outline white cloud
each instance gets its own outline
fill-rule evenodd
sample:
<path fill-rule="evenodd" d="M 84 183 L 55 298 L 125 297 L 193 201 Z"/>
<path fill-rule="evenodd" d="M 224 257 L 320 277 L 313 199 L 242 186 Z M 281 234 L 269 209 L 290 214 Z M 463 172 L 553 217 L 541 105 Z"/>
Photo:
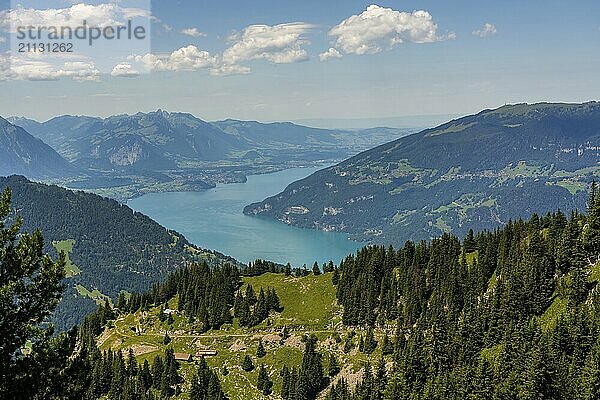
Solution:
<path fill-rule="evenodd" d="M 5 81 L 10 79 L 11 75 L 11 65 L 10 56 L 7 54 L 0 54 L 0 81 Z"/>
<path fill-rule="evenodd" d="M 17 80 L 23 80 L 46 81 L 57 80 L 61 78 L 71 78 L 77 81 L 99 81 L 100 73 L 93 62 L 77 61 L 64 62 L 60 67 L 47 62 L 36 60 L 31 60 L 19 59 L 13 60 L 10 66 L 10 78 Z"/>
<path fill-rule="evenodd" d="M 162 26 L 165 31 L 170 32 L 173 30 L 173 26 L 172 26 L 168 24 L 163 24 Z"/>
<path fill-rule="evenodd" d="M 0 23 L 8 29 L 14 28 L 18 26 L 62 26 L 75 27 L 81 25 L 84 19 L 88 26 L 101 27 L 118 25 L 129 19 L 140 17 L 151 19 L 153 18 L 149 10 L 137 8 L 126 8 L 113 3 L 107 3 L 95 5 L 80 3 L 67 8 L 57 9 L 38 9 L 18 7 L 7 11 L 0 15 Z"/>
<path fill-rule="evenodd" d="M 116 77 L 125 77 L 129 78 L 138 76 L 140 74 L 131 64 L 127 63 L 121 63 L 116 65 L 113 69 L 111 73 L 111 76 Z"/>
<path fill-rule="evenodd" d="M 6 43 L 7 40 L 6 37 L 2 36 L 0 36 L 0 44 L 2 43 Z"/>
<path fill-rule="evenodd" d="M 191 71 L 216 67 L 218 63 L 218 57 L 211 55 L 208 51 L 199 50 L 194 44 L 178 49 L 167 55 L 158 55 L 150 53 L 142 56 L 130 56 L 128 60 L 143 64 L 147 70 L 158 71 L 177 71 L 186 70 Z"/>
<path fill-rule="evenodd" d="M 239 74 L 247 74 L 251 72 L 251 68 L 242 64 L 243 62 L 262 59 L 274 64 L 287 64 L 308 60 L 308 52 L 302 47 L 308 43 L 304 36 L 314 26 L 304 23 L 298 22 L 271 26 L 267 25 L 252 25 L 247 27 L 242 31 L 229 37 L 230 45 L 222 54 L 210 54 L 209 52 L 200 50 L 193 45 L 181 48 L 169 54 L 160 55 L 149 53 L 144 55 L 128 57 L 128 61 L 142 64 L 146 70 L 161 71 L 172 71 L 208 69 L 211 75 L 217 75 L 221 76 Z M 203 35 L 195 28 L 188 28 L 190 34 L 194 31 L 194 36 Z"/>
<path fill-rule="evenodd" d="M 240 75 L 249 74 L 251 71 L 249 67 L 238 65 L 220 65 L 216 67 L 210 69 L 210 74 L 216 76 Z"/>
<path fill-rule="evenodd" d="M 486 38 L 486 37 L 495 35 L 497 33 L 497 29 L 496 28 L 493 24 L 489 23 L 485 23 L 482 28 L 473 31 L 472 34 L 481 38 Z"/>
<path fill-rule="evenodd" d="M 240 33 L 235 35 L 230 38 L 233 44 L 223 52 L 222 61 L 224 65 L 236 65 L 240 62 L 254 60 L 263 59 L 276 64 L 293 63 L 308 60 L 308 53 L 301 47 L 309 42 L 303 36 L 314 26 L 301 22 L 274 25 L 276 26 L 263 25 L 252 25 L 247 27 Z"/>
<path fill-rule="evenodd" d="M 327 51 L 320 54 L 319 57 L 320 61 L 323 61 L 331 59 L 338 59 L 343 57 L 341 53 L 336 49 L 332 47 L 327 50 Z"/>
<path fill-rule="evenodd" d="M 194 37 L 199 37 L 206 36 L 206 34 L 200 31 L 195 27 L 190 27 L 192 28 L 187 28 L 180 31 L 180 33 L 181 33 L 187 36 Z"/>
<path fill-rule="evenodd" d="M 329 31 L 328 35 L 335 38 L 333 47 L 346 54 L 355 54 L 360 55 L 377 53 L 386 48 L 392 48 L 398 44 L 407 42 L 418 43 L 427 43 L 456 38 L 454 33 L 438 35 L 437 26 L 434 22 L 432 16 L 426 11 L 403 12 L 370 4 L 365 11 L 358 15 L 353 15 L 343 21 Z"/>

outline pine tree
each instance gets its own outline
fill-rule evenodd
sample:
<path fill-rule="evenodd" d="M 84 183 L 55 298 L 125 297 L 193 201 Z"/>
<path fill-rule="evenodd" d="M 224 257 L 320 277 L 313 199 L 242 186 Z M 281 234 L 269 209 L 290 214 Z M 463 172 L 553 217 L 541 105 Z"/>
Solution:
<path fill-rule="evenodd" d="M 329 356 L 328 365 L 328 376 L 332 378 L 336 376 L 340 371 L 340 367 L 334 354 L 330 352 Z"/>
<path fill-rule="evenodd" d="M 245 355 L 241 364 L 241 367 L 243 371 L 249 372 L 253 370 L 254 369 L 254 365 L 250 357 L 251 356 Z"/>
<path fill-rule="evenodd" d="M 0 197 L 0 372 L 1 376 L 0 397 L 5 398 L 13 397 L 25 390 L 32 393 L 47 389 L 39 386 L 42 380 L 32 381 L 29 377 L 39 374 L 45 376 L 47 365 L 37 365 L 36 353 L 43 353 L 52 347 L 52 328 L 45 328 L 41 325 L 57 306 L 63 289 L 61 283 L 65 275 L 65 255 L 61 252 L 57 261 L 53 261 L 49 256 L 43 253 L 44 244 L 41 232 L 36 230 L 33 234 L 21 232 L 22 221 L 19 216 L 11 224 L 10 217 L 11 190 L 6 188 Z M 23 348 L 28 340 L 36 343 L 32 356 L 26 359 L 20 356 L 19 349 Z M 54 365 L 60 365 L 68 361 L 56 359 Z"/>
<path fill-rule="evenodd" d="M 370 354 L 375 350 L 377 346 L 377 342 L 374 337 L 373 328 L 369 327 L 366 332 L 366 333 L 363 344 L 363 349 L 362 351 L 367 354 Z"/>
<path fill-rule="evenodd" d="M 332 284 L 335 286 L 337 286 L 339 281 L 340 276 L 339 275 L 339 270 L 340 269 L 336 268 L 333 270 L 332 279 Z"/>
<path fill-rule="evenodd" d="M 474 237 L 474 233 L 472 229 L 469 229 L 468 233 L 463 243 L 464 252 L 466 253 L 470 253 L 475 251 L 476 249 L 477 251 L 476 242 Z"/>
<path fill-rule="evenodd" d="M 262 340 L 260 340 L 259 343 L 256 354 L 257 357 L 260 358 L 264 357 L 267 354 L 265 348 L 264 348 Z"/>
<path fill-rule="evenodd" d="M 319 266 L 317 262 L 315 261 L 313 265 L 312 271 L 315 276 L 317 276 L 321 274 L 321 271 Z"/>
<path fill-rule="evenodd" d="M 257 299 L 256 295 L 251 285 L 247 285 L 245 296 L 244 296 L 247 302 L 250 306 L 254 305 L 256 303 Z"/>
<path fill-rule="evenodd" d="M 268 396 L 268 395 L 272 393 L 272 388 L 273 384 L 269 377 L 269 376 L 265 367 L 263 363 L 259 370 L 259 372 L 257 380 L 257 386 L 258 390 L 262 392 L 263 394 Z"/>
<path fill-rule="evenodd" d="M 282 378 L 281 397 L 285 400 L 289 399 L 290 389 L 290 373 L 289 368 L 285 365 L 284 365 L 280 374 Z"/>
<path fill-rule="evenodd" d="M 382 344 L 382 354 L 384 355 L 388 355 L 393 354 L 394 350 L 394 347 L 392 342 L 389 338 L 387 332 L 384 336 Z"/>
<path fill-rule="evenodd" d="M 169 335 L 168 336 L 168 332 L 166 332 L 164 337 L 163 338 L 163 343 L 164 345 L 168 345 L 171 341 L 171 339 Z"/>

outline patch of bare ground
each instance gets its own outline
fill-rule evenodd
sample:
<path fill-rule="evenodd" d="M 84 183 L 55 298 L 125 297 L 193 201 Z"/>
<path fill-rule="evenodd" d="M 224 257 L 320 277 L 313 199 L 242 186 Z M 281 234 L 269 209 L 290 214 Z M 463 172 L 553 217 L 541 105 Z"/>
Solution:
<path fill-rule="evenodd" d="M 285 346 L 294 347 L 298 348 L 302 351 L 304 351 L 305 345 L 303 341 L 302 340 L 302 336 L 293 334 L 295 335 L 292 335 L 284 342 Z"/>
<path fill-rule="evenodd" d="M 127 353 L 130 349 L 132 350 L 134 355 L 138 356 L 152 352 L 157 350 L 158 349 L 156 346 L 141 344 L 137 345 L 133 345 L 128 348 L 125 353 Z"/>
<path fill-rule="evenodd" d="M 247 346 L 245 342 L 241 339 L 237 339 L 229 348 L 229 350 L 234 352 L 245 351 L 247 348 Z"/>

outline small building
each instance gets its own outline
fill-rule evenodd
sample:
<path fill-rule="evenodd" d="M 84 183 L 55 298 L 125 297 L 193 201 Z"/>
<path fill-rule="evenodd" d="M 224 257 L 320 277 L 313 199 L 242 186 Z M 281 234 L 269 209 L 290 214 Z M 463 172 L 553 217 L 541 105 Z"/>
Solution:
<path fill-rule="evenodd" d="M 196 352 L 196 357 L 209 357 L 218 355 L 216 350 L 208 349 L 201 349 Z"/>
<path fill-rule="evenodd" d="M 193 358 L 191 354 L 187 353 L 174 353 L 175 360 L 180 361 L 190 362 L 193 361 Z"/>

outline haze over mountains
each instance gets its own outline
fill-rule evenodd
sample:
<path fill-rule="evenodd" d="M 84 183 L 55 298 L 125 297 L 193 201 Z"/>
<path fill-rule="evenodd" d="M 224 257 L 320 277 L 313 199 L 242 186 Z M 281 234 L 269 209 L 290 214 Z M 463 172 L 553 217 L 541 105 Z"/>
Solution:
<path fill-rule="evenodd" d="M 33 178 L 41 178 L 56 177 L 68 174 L 72 172 L 68 162 L 61 157 L 56 151 L 42 141 L 32 136 L 22 128 L 11 124 L 6 120 L 0 117 L 0 175 L 9 175 L 17 173 L 26 174 Z"/>
<path fill-rule="evenodd" d="M 360 130 L 331 130 L 311 128 L 288 123 L 275 123 L 265 124 L 253 121 L 228 120 L 210 123 L 187 113 L 173 113 L 160 110 L 155 112 L 113 116 L 106 118 L 63 115 L 41 122 L 14 116 L 10 121 L 45 142 L 71 164 L 73 170 L 63 184 L 70 187 L 89 189 L 122 200 L 147 192 L 171 190 L 196 190 L 208 188 L 219 182 L 243 182 L 247 174 L 269 172 L 283 168 L 325 161 L 339 160 L 408 133 L 408 129 L 381 128 Z M 33 176 L 27 169 L 12 169 L 10 173 L 20 173 Z M 67 175 L 58 170 L 55 175 Z"/>
<path fill-rule="evenodd" d="M 383 243 L 400 243 L 408 239 L 426 239 L 449 231 L 463 236 L 469 228 L 480 229 L 495 227 L 512 219 L 559 207 L 566 211 L 585 208 L 586 190 L 590 181 L 600 175 L 600 102 L 581 104 L 517 104 L 480 112 L 391 142 L 360 154 L 290 185 L 281 193 L 245 208 L 246 214 L 266 216 L 300 227 L 346 232 L 356 238 Z"/>

